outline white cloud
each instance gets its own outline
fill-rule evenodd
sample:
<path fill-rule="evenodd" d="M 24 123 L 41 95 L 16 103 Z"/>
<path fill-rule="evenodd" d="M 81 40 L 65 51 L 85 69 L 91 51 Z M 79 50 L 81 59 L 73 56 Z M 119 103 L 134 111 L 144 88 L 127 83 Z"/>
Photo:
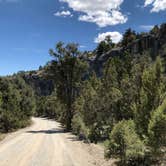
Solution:
<path fill-rule="evenodd" d="M 154 26 L 155 25 L 141 25 L 140 28 L 147 31 L 151 30 Z"/>
<path fill-rule="evenodd" d="M 100 33 L 97 35 L 99 36 L 94 39 L 95 44 L 96 43 L 101 43 L 99 42 L 104 41 L 107 36 L 111 36 L 109 37 L 111 38 L 113 43 L 118 43 L 122 38 L 123 37 L 121 33 L 114 31 L 116 32 L 112 32 Z"/>
<path fill-rule="evenodd" d="M 80 14 L 78 19 L 81 21 L 96 23 L 99 27 L 105 27 L 105 26 L 121 24 L 125 23 L 127 20 L 127 16 L 121 13 L 120 7 L 124 0 L 60 0 L 58 1 L 68 3 L 69 7 L 73 9 L 75 11 L 83 13 L 81 14 Z"/>
<path fill-rule="evenodd" d="M 81 45 L 78 47 L 82 48 L 86 48 L 86 46 L 85 45 Z"/>
<path fill-rule="evenodd" d="M 150 5 L 152 5 L 151 13 L 152 12 L 157 12 L 161 11 L 166 10 L 166 0 L 145 0 L 144 6 L 146 7 Z"/>
<path fill-rule="evenodd" d="M 67 17 L 68 16 L 72 17 L 73 16 L 70 11 L 60 11 L 62 12 L 58 12 L 54 13 L 54 16 Z"/>
<path fill-rule="evenodd" d="M 145 4 L 143 5 L 147 6 L 153 3 L 155 1 L 153 0 L 145 0 Z"/>

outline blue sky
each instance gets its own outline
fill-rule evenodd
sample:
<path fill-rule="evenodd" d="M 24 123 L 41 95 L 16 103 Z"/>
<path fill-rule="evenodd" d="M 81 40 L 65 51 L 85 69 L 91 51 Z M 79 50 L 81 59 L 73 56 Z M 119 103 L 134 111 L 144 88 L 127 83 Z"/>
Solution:
<path fill-rule="evenodd" d="M 97 43 L 94 43 L 101 41 L 106 34 L 111 34 L 112 38 L 115 42 L 119 41 L 126 29 L 130 27 L 138 32 L 143 31 L 147 31 L 154 25 L 166 22 L 166 0 L 0 0 L 0 71 L 0 75 L 7 75 L 15 73 L 22 70 L 31 70 L 38 69 L 39 66 L 44 64 L 50 60 L 48 52 L 49 49 L 54 47 L 58 41 L 71 42 L 76 42 L 80 44 L 80 50 L 90 50 L 94 49 Z"/>

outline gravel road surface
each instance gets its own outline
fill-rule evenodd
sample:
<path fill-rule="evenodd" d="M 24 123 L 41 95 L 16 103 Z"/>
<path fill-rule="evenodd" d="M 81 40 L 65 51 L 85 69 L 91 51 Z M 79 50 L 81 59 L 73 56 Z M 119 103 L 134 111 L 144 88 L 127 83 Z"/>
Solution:
<path fill-rule="evenodd" d="M 65 133 L 61 127 L 59 123 L 55 122 L 55 121 L 42 118 L 33 118 L 33 125 L 25 129 L 20 130 L 14 133 L 8 135 L 4 140 L 0 142 L 0 166 L 112 166 L 113 164 L 109 161 L 104 160 L 104 152 L 103 148 L 98 145 L 90 144 L 86 144 L 81 141 L 78 141 L 76 137 L 70 133 Z"/>

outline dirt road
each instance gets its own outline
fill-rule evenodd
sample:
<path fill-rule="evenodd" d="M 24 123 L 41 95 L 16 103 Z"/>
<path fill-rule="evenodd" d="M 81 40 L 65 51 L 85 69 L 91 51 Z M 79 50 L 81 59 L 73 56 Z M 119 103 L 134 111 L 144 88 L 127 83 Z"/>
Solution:
<path fill-rule="evenodd" d="M 60 124 L 54 121 L 40 118 L 33 118 L 34 123 L 31 127 L 21 130 L 6 137 L 7 138 L 0 143 L 0 166 L 108 166 L 112 165 L 111 161 L 105 161 L 103 157 L 103 148 L 97 145 L 93 144 L 89 145 L 77 140 L 75 136 L 70 133 L 65 133 L 60 126 Z"/>

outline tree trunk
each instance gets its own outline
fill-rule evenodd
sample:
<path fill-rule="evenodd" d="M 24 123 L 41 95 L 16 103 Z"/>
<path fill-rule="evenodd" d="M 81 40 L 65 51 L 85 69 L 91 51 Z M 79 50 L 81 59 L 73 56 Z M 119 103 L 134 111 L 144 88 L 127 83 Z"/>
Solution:
<path fill-rule="evenodd" d="M 71 108 L 67 108 L 66 122 L 66 130 L 68 131 L 72 130 L 71 129 L 72 115 L 72 113 Z"/>

